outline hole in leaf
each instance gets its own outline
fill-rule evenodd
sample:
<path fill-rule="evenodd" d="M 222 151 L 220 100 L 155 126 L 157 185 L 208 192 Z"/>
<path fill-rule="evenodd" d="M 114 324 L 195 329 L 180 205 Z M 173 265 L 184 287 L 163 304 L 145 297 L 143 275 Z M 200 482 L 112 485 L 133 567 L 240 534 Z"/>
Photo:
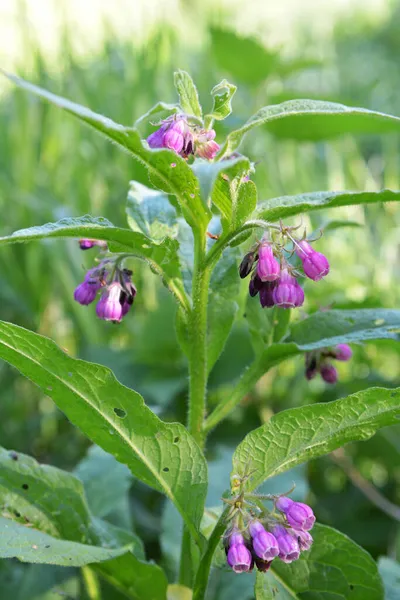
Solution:
<path fill-rule="evenodd" d="M 350 584 L 350 586 L 349 584 L 350 590 L 354 590 L 354 585 Z"/>
<path fill-rule="evenodd" d="M 126 411 L 122 409 L 118 408 L 114 408 L 114 411 L 117 416 L 121 418 L 125 418 L 127 415 Z"/>
<path fill-rule="evenodd" d="M 385 319 L 379 318 L 374 321 L 375 326 L 381 326 L 385 324 Z"/>
<path fill-rule="evenodd" d="M 14 512 L 14 513 L 17 518 L 20 518 L 21 516 L 21 514 L 17 511 Z"/>
<path fill-rule="evenodd" d="M 46 545 L 45 548 L 47 549 L 51 547 L 50 545 Z"/>
<path fill-rule="evenodd" d="M 9 455 L 12 460 L 16 461 L 18 460 L 18 456 L 16 452 L 12 451 L 9 454 Z"/>
<path fill-rule="evenodd" d="M 175 437 L 173 440 L 174 443 L 178 443 L 180 439 L 179 437 Z"/>
<path fill-rule="evenodd" d="M 26 484 L 22 484 L 22 489 L 27 490 L 29 489 L 29 485 L 25 483 Z"/>
<path fill-rule="evenodd" d="M 163 470 L 165 472 L 169 472 L 169 468 L 168 467 L 164 467 Z"/>
<path fill-rule="evenodd" d="M 67 373 L 69 377 L 72 377 L 73 373 L 71 372 L 69 372 Z"/>

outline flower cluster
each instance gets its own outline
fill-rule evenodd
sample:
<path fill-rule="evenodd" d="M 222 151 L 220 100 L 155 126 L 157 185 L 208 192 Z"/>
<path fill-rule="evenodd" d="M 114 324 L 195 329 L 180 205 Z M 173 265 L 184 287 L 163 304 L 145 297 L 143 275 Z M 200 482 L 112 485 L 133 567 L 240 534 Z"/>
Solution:
<path fill-rule="evenodd" d="M 306 353 L 305 364 L 305 375 L 308 380 L 312 379 L 319 373 L 324 381 L 331 384 L 337 383 L 338 373 L 336 368 L 331 364 L 331 360 L 347 361 L 351 359 L 352 355 L 352 351 L 349 345 L 345 344 L 339 344 L 332 348 L 326 348 Z"/>
<path fill-rule="evenodd" d="M 106 321 L 119 322 L 129 311 L 136 295 L 136 289 L 131 279 L 132 271 L 124 268 L 120 268 L 116 258 L 108 258 L 99 262 L 97 266 L 89 270 L 86 274 L 83 282 L 78 285 L 74 292 L 74 299 L 79 303 L 83 305 L 88 305 L 94 302 L 99 292 L 101 291 L 100 297 L 96 306 L 96 313 L 99 318 Z M 86 249 L 96 246 L 104 247 L 104 243 L 86 239 L 79 242 L 81 248 Z"/>
<path fill-rule="evenodd" d="M 310 532 L 315 522 L 315 517 L 311 508 L 304 503 L 296 502 L 285 496 L 265 496 L 257 495 L 257 503 L 253 503 L 254 495 L 241 494 L 239 501 L 240 508 L 236 510 L 240 513 L 232 519 L 233 525 L 229 527 L 224 537 L 224 542 L 228 565 L 237 573 L 252 571 L 254 564 L 258 570 L 264 572 L 268 570 L 273 560 L 277 558 L 286 563 L 290 563 L 298 559 L 302 551 L 310 550 L 313 540 Z M 274 505 L 273 513 L 260 509 L 260 499 L 273 500 Z M 235 498 L 236 508 L 239 500 Z M 262 514 L 253 515 L 257 511 Z"/>
<path fill-rule="evenodd" d="M 212 160 L 221 147 L 215 142 L 215 131 L 212 129 L 206 130 L 195 124 L 191 124 L 187 117 L 183 114 L 178 115 L 174 115 L 162 121 L 161 127 L 150 135 L 147 139 L 150 148 L 167 148 L 172 150 L 184 158 L 194 155 L 208 160 Z"/>
<path fill-rule="evenodd" d="M 309 241 L 303 239 L 297 240 L 292 233 L 293 228 L 280 225 L 278 234 L 275 239 L 262 241 L 243 258 L 239 268 L 240 277 L 245 278 L 252 272 L 252 276 L 249 285 L 250 296 L 255 297 L 258 293 L 262 308 L 277 306 L 283 308 L 293 308 L 302 306 L 304 301 L 304 292 L 298 281 L 298 277 L 303 275 L 315 281 L 319 281 L 329 273 L 329 264 L 326 257 L 313 249 Z M 293 267 L 287 260 L 296 253 L 302 264 L 302 269 Z M 292 244 L 292 248 L 287 249 L 288 242 Z"/>

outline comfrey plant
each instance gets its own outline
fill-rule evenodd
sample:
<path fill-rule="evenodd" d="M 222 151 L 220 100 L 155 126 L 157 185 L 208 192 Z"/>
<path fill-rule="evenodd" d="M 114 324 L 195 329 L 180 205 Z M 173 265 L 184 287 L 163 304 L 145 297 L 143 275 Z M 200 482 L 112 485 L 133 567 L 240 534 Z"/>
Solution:
<path fill-rule="evenodd" d="M 378 428 L 398 423 L 400 390 L 371 388 L 331 403 L 312 404 L 276 413 L 241 441 L 232 455 L 232 478 L 219 507 L 206 507 L 208 472 L 206 455 L 207 435 L 229 416 L 265 373 L 283 361 L 305 355 L 307 380 L 319 373 L 328 384 L 338 379 L 333 361 L 348 361 L 353 353 L 349 345 L 379 338 L 398 339 L 400 311 L 383 309 L 321 310 L 308 299 L 306 313 L 303 306 L 311 285 L 323 286 L 328 273 L 344 266 L 331 264 L 319 250 L 319 242 L 303 229 L 299 215 L 308 211 L 355 204 L 400 200 L 400 192 L 316 192 L 259 201 L 252 177 L 256 164 L 238 152 L 243 137 L 260 125 L 277 135 L 316 139 L 340 133 L 398 131 L 399 118 L 328 102 L 300 100 L 263 108 L 224 138 L 216 125 L 230 115 L 235 86 L 224 80 L 211 91 L 212 108 L 204 115 L 193 80 L 182 70 L 175 75 L 178 104 L 159 103 L 137 121 L 135 127 L 127 127 L 8 74 L 13 83 L 67 111 L 114 142 L 147 168 L 149 186 L 131 181 L 127 207 L 128 227 L 117 227 L 104 218 L 93 216 L 74 217 L 16 232 L 0 239 L 3 244 L 58 237 L 78 239 L 81 249 L 93 253 L 93 264 L 74 291 L 74 299 L 87 311 L 96 301 L 96 313 L 106 327 L 136 317 L 131 305 L 142 303 L 132 279 L 135 261 L 144 260 L 172 294 L 176 302 L 176 334 L 188 366 L 188 423 L 163 422 L 136 392 L 121 385 L 106 367 L 72 358 L 48 339 L 10 323 L 0 322 L 0 355 L 43 390 L 87 437 L 128 468 L 134 477 L 167 497 L 166 510 L 174 504 L 181 520 L 180 560 L 165 573 L 162 567 L 146 559 L 142 541 L 132 531 L 115 527 L 88 504 L 82 484 L 75 475 L 39 464 L 15 451 L 0 451 L 2 505 L 0 555 L 30 562 L 81 568 L 88 598 L 101 598 L 103 579 L 127 598 L 147 600 L 218 598 L 221 592 L 208 585 L 210 574 L 222 568 L 231 574 L 254 571 L 240 582 L 253 587 L 256 600 L 296 598 L 383 598 L 382 583 L 374 560 L 344 534 L 314 521 L 313 498 L 303 498 L 300 488 L 271 493 L 269 478 L 334 450 L 351 441 L 368 439 Z M 248 327 L 253 347 L 253 361 L 219 393 L 217 403 L 209 403 L 209 376 L 236 322 Z M 245 277 L 249 277 L 249 296 L 240 292 Z M 162 564 L 172 559 L 167 551 Z"/>

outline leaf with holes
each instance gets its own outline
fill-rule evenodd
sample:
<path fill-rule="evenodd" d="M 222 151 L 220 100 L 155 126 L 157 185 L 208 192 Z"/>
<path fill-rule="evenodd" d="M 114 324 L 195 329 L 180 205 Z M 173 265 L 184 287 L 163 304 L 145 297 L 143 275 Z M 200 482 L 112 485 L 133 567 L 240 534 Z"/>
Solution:
<path fill-rule="evenodd" d="M 4 75 L 21 88 L 42 98 L 72 114 L 130 153 L 133 157 L 147 167 L 150 177 L 157 187 L 169 194 L 175 195 L 185 217 L 191 226 L 196 229 L 200 227 L 205 228 L 211 216 L 210 212 L 200 199 L 198 182 L 184 159 L 172 151 L 167 149 L 155 150 L 148 149 L 142 142 L 139 134 L 134 128 L 126 127 L 71 101 L 51 93 L 20 78 L 2 71 Z"/>
<path fill-rule="evenodd" d="M 139 231 L 115 227 L 106 218 L 95 218 L 87 215 L 79 218 L 70 217 L 62 219 L 60 221 L 17 231 L 10 235 L 0 238 L 0 245 L 5 244 L 25 242 L 50 238 L 91 238 L 106 241 L 111 251 L 116 252 L 125 252 L 142 259 L 149 263 L 153 270 L 161 276 L 166 285 L 182 305 L 187 307 L 187 300 L 180 273 L 178 253 L 178 242 L 167 237 L 156 243 Z"/>
<path fill-rule="evenodd" d="M 213 98 L 213 108 L 211 113 L 207 114 L 205 118 L 206 126 L 211 125 L 213 120 L 223 120 L 231 114 L 232 110 L 232 103 L 231 105 L 232 98 L 238 88 L 231 84 L 225 79 L 224 79 L 211 90 L 211 94 Z"/>
<path fill-rule="evenodd" d="M 295 324 L 291 328 L 291 334 L 287 341 L 296 343 L 301 350 L 310 350 L 332 346 L 339 343 L 348 343 L 387 338 L 396 340 L 400 340 L 400 310 L 390 309 L 361 309 L 357 310 L 335 310 L 318 312 Z"/>
<path fill-rule="evenodd" d="M 184 427 L 177 423 L 164 423 L 147 407 L 139 394 L 119 383 L 109 369 L 98 365 L 71 358 L 58 348 L 51 340 L 11 324 L 0 322 L 0 357 L 13 365 L 51 397 L 72 423 L 81 429 L 90 439 L 130 468 L 133 474 L 143 482 L 164 493 L 173 501 L 184 519 L 193 537 L 201 544 L 202 539 L 199 530 L 207 488 L 207 466 L 203 453 Z M 186 493 L 190 487 L 192 494 Z"/>
<path fill-rule="evenodd" d="M 133 231 L 141 232 L 152 240 L 162 241 L 165 237 L 176 238 L 178 229 L 176 210 L 169 201 L 167 194 L 149 188 L 138 182 L 131 181 L 128 195 L 126 211 L 129 225 Z"/>
<path fill-rule="evenodd" d="M 201 119 L 202 115 L 202 110 L 199 101 L 197 89 L 192 79 L 188 73 L 182 70 L 179 70 L 174 73 L 174 83 L 180 99 L 180 105 L 184 113 L 197 117 Z"/>
<path fill-rule="evenodd" d="M 254 218 L 261 218 L 271 222 L 300 214 L 306 212 L 327 208 L 333 208 L 353 205 L 379 203 L 380 202 L 396 202 L 400 201 L 400 192 L 386 189 L 375 192 L 354 192 L 348 191 L 332 192 L 326 191 L 314 192 L 292 196 L 284 196 L 265 201 L 259 203 L 253 215 Z"/>
<path fill-rule="evenodd" d="M 21 562 L 26 562 L 78 567 L 102 561 L 106 561 L 128 552 L 130 548 L 108 549 L 60 539 L 5 518 L 0 516 L 0 558 L 18 558 Z"/>
<path fill-rule="evenodd" d="M 255 114 L 239 129 L 231 132 L 228 136 L 221 152 L 223 156 L 232 154 L 240 145 L 245 135 L 254 128 L 264 126 L 272 133 L 278 137 L 314 141 L 325 139 L 348 133 L 374 133 L 378 134 L 400 132 L 400 117 L 356 107 L 349 107 L 342 104 L 318 100 L 298 99 L 287 101 L 280 104 L 263 107 Z"/>
<path fill-rule="evenodd" d="M 258 571 L 256 580 L 255 591 L 256 600 L 305 600 L 309 598 L 317 598 L 321 600 L 355 600 L 383 600 L 383 589 L 376 563 L 368 553 L 345 535 L 329 527 L 316 524 L 312 532 L 314 542 L 310 551 L 301 553 L 300 559 L 290 564 L 286 564 L 276 558 L 272 563 L 270 570 L 264 574 Z"/>
<path fill-rule="evenodd" d="M 400 416 L 400 388 L 393 390 L 378 388 L 370 388 L 329 404 L 317 404 L 283 411 L 275 415 L 264 425 L 250 432 L 238 446 L 233 456 L 233 473 L 244 474 L 251 456 L 252 476 L 247 485 L 248 489 L 253 490 L 267 479 L 297 465 L 330 452 L 351 441 L 370 439 L 379 428 L 398 423 Z"/>

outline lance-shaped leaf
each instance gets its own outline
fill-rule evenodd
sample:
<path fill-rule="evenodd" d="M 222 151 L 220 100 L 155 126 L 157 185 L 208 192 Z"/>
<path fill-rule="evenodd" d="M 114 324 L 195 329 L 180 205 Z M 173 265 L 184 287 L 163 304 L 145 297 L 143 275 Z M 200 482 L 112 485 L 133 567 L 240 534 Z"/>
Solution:
<path fill-rule="evenodd" d="M 62 219 L 55 223 L 50 223 L 17 231 L 8 236 L 0 237 L 0 244 L 18 243 L 49 238 L 91 238 L 106 241 L 111 251 L 116 252 L 125 252 L 147 261 L 155 272 L 159 273 L 166 285 L 186 309 L 188 302 L 181 278 L 178 254 L 178 242 L 168 237 L 156 242 L 139 231 L 115 227 L 106 219 L 99 217 L 95 218 L 88 215 L 79 218 L 70 217 Z"/>
<path fill-rule="evenodd" d="M 106 561 L 128 552 L 130 548 L 109 549 L 58 539 L 42 532 L 17 523 L 9 519 L 0 516 L 0 558 L 17 558 L 23 562 L 37 563 L 77 567 L 102 561 Z"/>
<path fill-rule="evenodd" d="M 212 124 L 212 120 L 223 120 L 231 114 L 232 110 L 232 103 L 231 105 L 232 98 L 238 88 L 234 85 L 230 84 L 225 78 L 210 91 L 213 98 L 213 108 L 211 113 L 207 114 L 205 118 L 206 126 Z"/>
<path fill-rule="evenodd" d="M 257 573 L 255 589 L 256 600 L 303 600 L 310 598 L 317 598 L 321 600 L 366 600 L 383 600 L 383 589 L 376 563 L 368 553 L 345 535 L 329 527 L 317 524 L 312 531 L 314 542 L 310 551 L 301 553 L 300 559 L 290 564 L 286 564 L 278 559 L 273 560 L 269 573 Z"/>
<path fill-rule="evenodd" d="M 263 107 L 240 128 L 230 133 L 227 138 L 222 150 L 222 155 L 229 155 L 239 147 L 246 133 L 259 126 L 266 126 L 269 131 L 278 137 L 314 141 L 331 138 L 345 133 L 375 133 L 380 134 L 400 131 L 400 118 L 395 116 L 362 108 L 350 107 L 337 103 L 315 100 L 299 99 L 284 102 L 280 104 Z"/>
<path fill-rule="evenodd" d="M 147 167 L 150 177 L 157 187 L 168 193 L 176 196 L 185 217 L 193 228 L 205 228 L 211 216 L 210 212 L 200 199 L 198 182 L 189 167 L 183 159 L 171 150 L 164 149 L 160 150 L 151 150 L 142 143 L 139 133 L 134 128 L 126 127 L 71 101 L 51 93 L 22 79 L 2 71 L 6 76 L 18 86 L 42 98 L 72 114 L 101 133 L 121 147 Z"/>
<path fill-rule="evenodd" d="M 248 489 L 254 489 L 267 479 L 302 463 L 330 452 L 351 441 L 370 439 L 379 428 L 399 423 L 400 414 L 400 388 L 393 390 L 378 388 L 370 388 L 334 402 L 312 405 L 283 411 L 275 415 L 264 425 L 248 434 L 236 449 L 233 459 L 233 473 L 244 474 L 251 461 L 252 476 L 247 485 Z"/>
<path fill-rule="evenodd" d="M 183 112 L 201 119 L 202 115 L 202 110 L 199 101 L 197 89 L 192 79 L 188 73 L 182 70 L 179 70 L 174 73 L 174 81 L 176 89 L 179 95 L 180 103 Z"/>
<path fill-rule="evenodd" d="M 400 310 L 390 309 L 360 309 L 358 310 L 335 310 L 318 312 L 292 326 L 290 337 L 287 341 L 296 343 L 301 350 L 311 350 L 334 345 L 340 343 L 348 343 L 386 338 L 400 340 Z"/>
<path fill-rule="evenodd" d="M 89 438 L 130 468 L 135 476 L 152 487 L 166 494 L 179 510 L 194 538 L 201 542 L 198 530 L 203 511 L 207 487 L 207 465 L 202 452 L 185 428 L 179 423 L 164 423 L 147 407 L 139 394 L 119 383 L 109 369 L 98 365 L 71 358 L 57 347 L 51 340 L 11 324 L 0 322 L 0 357 L 13 365 L 51 397 L 72 423 L 81 429 Z"/>
<path fill-rule="evenodd" d="M 155 124 L 168 117 L 179 112 L 179 106 L 176 104 L 170 104 L 160 101 L 139 118 L 135 121 L 135 126 L 139 129 L 144 125 L 151 123 L 155 123 Z"/>
<path fill-rule="evenodd" d="M 400 192 L 385 189 L 375 192 L 358 192 L 346 191 L 332 192 L 326 191 L 314 192 L 292 196 L 284 196 L 275 198 L 259 203 L 254 213 L 254 218 L 261 218 L 267 221 L 275 221 L 313 210 L 363 204 L 368 204 L 381 202 L 400 201 Z"/>

